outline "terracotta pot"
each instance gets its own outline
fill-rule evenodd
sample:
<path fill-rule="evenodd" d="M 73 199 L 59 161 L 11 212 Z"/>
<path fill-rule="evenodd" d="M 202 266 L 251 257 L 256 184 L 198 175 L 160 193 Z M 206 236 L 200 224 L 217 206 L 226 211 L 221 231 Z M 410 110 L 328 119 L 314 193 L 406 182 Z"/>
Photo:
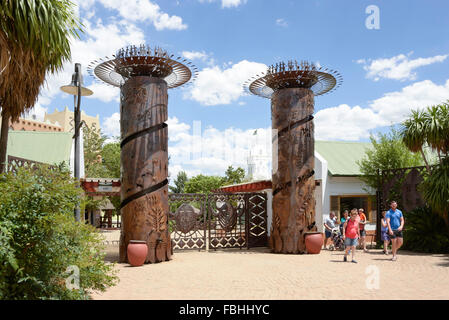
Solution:
<path fill-rule="evenodd" d="M 148 253 L 148 249 L 147 245 L 145 241 L 135 240 L 130 240 L 130 241 L 127 247 L 127 252 L 128 262 L 133 266 L 142 266 L 144 263 L 146 259 Z"/>
<path fill-rule="evenodd" d="M 308 254 L 319 254 L 321 250 L 321 248 L 323 244 L 323 238 L 322 233 L 318 232 L 310 232 L 305 234 L 305 240 L 306 250 Z"/>

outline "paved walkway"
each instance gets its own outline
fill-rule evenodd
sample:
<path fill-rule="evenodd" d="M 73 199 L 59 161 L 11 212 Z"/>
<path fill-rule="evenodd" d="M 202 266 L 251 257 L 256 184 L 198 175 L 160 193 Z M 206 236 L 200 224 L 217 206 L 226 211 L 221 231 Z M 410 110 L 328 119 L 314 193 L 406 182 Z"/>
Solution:
<path fill-rule="evenodd" d="M 271 254 L 268 249 L 262 248 L 250 251 L 230 249 L 222 251 L 200 252 L 196 251 L 184 252 L 175 252 L 172 261 L 156 264 L 150 264 L 135 268 L 125 264 L 116 264 L 120 281 L 118 285 L 109 289 L 104 293 L 92 295 L 94 299 L 150 299 L 167 300 L 190 299 L 196 300 L 213 299 L 248 299 L 252 300 L 263 299 L 370 299 L 449 299 L 449 255 L 440 255 L 418 254 L 402 251 L 395 262 L 390 261 L 391 256 L 386 256 L 379 250 L 371 250 L 367 253 L 357 251 L 358 264 L 343 261 L 343 252 L 323 251 L 318 255 L 293 255 Z M 118 246 L 108 245 L 107 249 L 109 261 L 118 261 Z M 380 281 L 376 282 L 376 273 Z"/>

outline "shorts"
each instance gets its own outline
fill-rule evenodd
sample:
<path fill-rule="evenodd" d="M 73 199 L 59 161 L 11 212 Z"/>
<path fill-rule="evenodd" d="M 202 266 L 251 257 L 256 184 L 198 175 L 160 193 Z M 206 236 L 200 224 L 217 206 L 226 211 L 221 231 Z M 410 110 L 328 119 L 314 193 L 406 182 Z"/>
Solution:
<path fill-rule="evenodd" d="M 388 231 L 382 231 L 381 234 L 381 240 L 384 241 L 390 241 L 390 237 L 389 236 Z"/>
<path fill-rule="evenodd" d="M 345 247 L 356 246 L 358 245 L 358 240 L 357 238 L 351 239 L 353 238 L 345 238 L 344 244 L 345 242 Z"/>
<path fill-rule="evenodd" d="M 327 238 L 331 238 L 332 233 L 330 231 L 326 230 L 325 231 L 325 237 Z"/>
<path fill-rule="evenodd" d="M 361 237 L 365 237 L 366 235 L 366 230 L 364 229 L 362 230 L 360 230 L 360 235 Z"/>
<path fill-rule="evenodd" d="M 392 239 L 399 238 L 403 238 L 403 234 L 401 229 L 401 231 L 395 230 L 393 230 L 393 235 L 389 235 L 390 238 Z"/>

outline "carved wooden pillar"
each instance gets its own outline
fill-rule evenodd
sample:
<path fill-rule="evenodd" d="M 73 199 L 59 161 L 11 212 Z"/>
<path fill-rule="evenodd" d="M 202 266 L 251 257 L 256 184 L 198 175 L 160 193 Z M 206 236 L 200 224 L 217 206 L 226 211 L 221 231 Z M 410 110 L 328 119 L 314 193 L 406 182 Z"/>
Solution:
<path fill-rule="evenodd" d="M 315 182 L 313 177 L 314 171 L 314 129 L 313 125 L 314 99 L 314 94 L 311 90 L 304 88 L 286 88 L 274 92 L 271 99 L 272 119 L 272 128 L 277 130 L 278 134 L 273 141 L 273 167 L 278 169 L 272 174 L 273 194 L 273 219 L 270 242 L 270 246 L 273 252 L 282 253 L 305 253 L 305 242 L 304 233 L 315 229 L 313 222 L 315 221 L 315 201 L 314 196 Z"/>
<path fill-rule="evenodd" d="M 121 88 L 121 189 L 121 213 L 122 219 L 120 245 L 120 262 L 127 262 L 127 246 L 130 240 L 141 240 L 146 241 L 149 249 L 146 263 L 152 263 L 170 260 L 172 253 L 170 237 L 168 230 L 168 167 L 168 158 L 167 147 L 168 141 L 167 122 L 167 105 L 168 101 L 167 84 L 163 79 L 146 76 L 136 76 L 129 79 Z"/>

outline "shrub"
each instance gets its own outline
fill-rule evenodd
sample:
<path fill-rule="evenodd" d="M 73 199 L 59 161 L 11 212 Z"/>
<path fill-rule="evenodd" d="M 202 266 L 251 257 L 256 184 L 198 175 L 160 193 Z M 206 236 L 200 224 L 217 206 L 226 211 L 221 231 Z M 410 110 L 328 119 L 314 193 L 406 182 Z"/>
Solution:
<path fill-rule="evenodd" d="M 101 235 L 92 227 L 81 222 L 74 222 L 74 205 L 82 191 L 75 187 L 74 181 L 66 168 L 49 169 L 48 167 L 39 166 L 32 170 L 18 169 L 15 173 L 11 172 L 0 176 L 0 247 L 0 299 L 88 299 L 90 291 L 103 291 L 117 280 L 113 270 L 113 265 L 105 262 Z M 79 289 L 68 289 L 65 281 L 73 273 L 65 273 L 69 266 L 79 267 Z"/>
<path fill-rule="evenodd" d="M 420 207 L 412 211 L 404 214 L 405 221 L 404 244 L 403 248 L 413 251 L 429 253 L 449 253 L 449 231 L 444 222 L 441 216 L 434 212 L 428 207 Z"/>

